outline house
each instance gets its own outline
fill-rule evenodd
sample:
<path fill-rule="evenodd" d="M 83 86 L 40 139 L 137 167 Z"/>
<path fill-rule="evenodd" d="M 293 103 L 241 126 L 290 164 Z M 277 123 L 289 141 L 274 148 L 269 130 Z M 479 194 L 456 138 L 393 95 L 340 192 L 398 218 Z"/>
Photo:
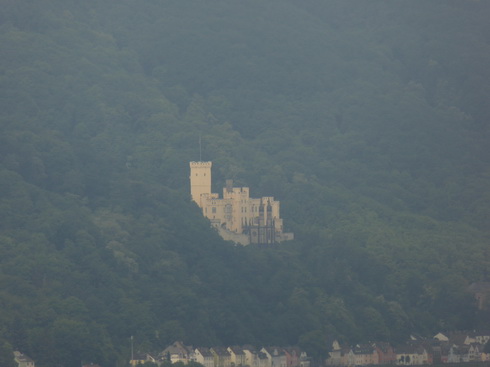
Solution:
<path fill-rule="evenodd" d="M 271 360 L 267 354 L 261 351 L 260 351 L 257 353 L 258 367 L 271 367 L 272 360 L 271 362 Z"/>
<path fill-rule="evenodd" d="M 405 344 L 395 349 L 396 357 L 396 365 L 420 365 L 429 363 L 429 358 L 427 350 L 423 346 L 419 344 Z"/>
<path fill-rule="evenodd" d="M 227 349 L 230 354 L 231 361 L 231 365 L 232 367 L 237 366 L 244 366 L 246 365 L 246 361 L 245 354 L 242 348 L 238 346 L 234 346 L 232 347 L 228 347 Z"/>
<path fill-rule="evenodd" d="M 468 335 L 473 341 L 482 345 L 485 345 L 490 339 L 490 330 L 476 330 L 469 332 Z"/>
<path fill-rule="evenodd" d="M 417 350 L 422 352 L 418 358 L 422 358 L 423 364 L 433 364 L 434 360 L 434 353 L 436 353 L 436 357 L 440 359 L 440 342 L 433 339 L 422 338 L 416 341 L 408 341 L 407 344 L 413 345 Z"/>
<path fill-rule="evenodd" d="M 310 365 L 310 361 L 308 357 L 306 352 L 302 351 L 300 348 L 296 347 L 285 347 L 287 348 L 283 348 L 286 358 L 286 363 L 287 367 L 309 367 Z"/>
<path fill-rule="evenodd" d="M 429 363 L 432 364 L 437 364 L 446 363 L 443 361 L 444 349 L 446 344 L 447 346 L 447 342 L 442 342 L 436 339 L 432 339 L 427 341 L 429 357 Z M 445 361 L 447 362 L 447 357 Z"/>
<path fill-rule="evenodd" d="M 443 333 L 440 332 L 433 337 L 433 338 L 439 341 L 444 342 L 448 342 L 449 340 L 448 336 Z"/>
<path fill-rule="evenodd" d="M 352 348 L 346 345 L 341 345 L 335 340 L 332 344 L 331 350 L 329 352 L 329 356 L 326 361 L 326 366 L 354 366 L 356 361 L 355 360 L 355 356 Z"/>
<path fill-rule="evenodd" d="M 354 357 L 354 364 L 357 366 L 374 365 L 379 364 L 378 354 L 375 347 L 370 344 L 357 344 L 352 350 Z"/>
<path fill-rule="evenodd" d="M 396 364 L 399 365 L 413 365 L 415 350 L 414 346 L 408 345 L 404 345 L 400 346 L 395 349 L 396 357 Z"/>
<path fill-rule="evenodd" d="M 382 365 L 391 364 L 393 364 L 396 360 L 396 355 L 394 349 L 389 343 L 385 342 L 376 342 L 372 344 L 378 355 L 378 363 Z"/>
<path fill-rule="evenodd" d="M 242 347 L 242 351 L 244 352 L 245 358 L 245 365 L 251 367 L 258 367 L 259 365 L 259 360 L 257 351 L 253 346 L 249 345 L 246 345 Z"/>
<path fill-rule="evenodd" d="M 266 354 L 267 358 L 270 362 L 270 366 L 273 367 L 287 367 L 287 359 L 286 354 L 282 348 L 278 347 L 265 347 L 260 350 L 265 354 Z"/>
<path fill-rule="evenodd" d="M 185 364 L 192 360 L 195 360 L 194 353 L 194 349 L 190 346 L 186 346 L 182 341 L 176 341 L 170 346 L 164 349 L 159 355 L 159 360 L 162 361 L 167 360 L 173 362 L 171 363 L 182 362 Z"/>
<path fill-rule="evenodd" d="M 355 366 L 356 360 L 353 348 L 348 348 L 344 347 L 342 351 L 342 358 L 341 362 L 343 366 Z"/>
<path fill-rule="evenodd" d="M 231 367 L 231 355 L 226 348 L 222 347 L 212 347 L 209 351 L 213 354 L 214 360 L 214 367 Z"/>
<path fill-rule="evenodd" d="M 468 354 L 469 350 L 469 346 L 467 345 L 462 345 L 458 346 L 454 345 L 450 347 L 448 356 L 447 363 L 456 363 L 469 362 L 469 356 Z"/>
<path fill-rule="evenodd" d="M 24 354 L 18 351 L 14 351 L 14 359 L 15 361 L 18 365 L 18 367 L 35 367 L 35 362 L 30 358 Z"/>
<path fill-rule="evenodd" d="M 449 341 L 448 341 L 450 345 L 468 345 L 476 341 L 476 340 L 469 336 L 468 332 L 464 332 L 459 331 L 457 332 L 447 333 L 448 337 Z"/>
<path fill-rule="evenodd" d="M 157 363 L 157 361 L 154 357 L 147 353 L 136 353 L 130 361 L 130 365 L 134 367 L 138 365 L 139 364 L 143 365 L 146 361 L 147 362 Z"/>
<path fill-rule="evenodd" d="M 295 347 L 288 347 L 283 349 L 286 355 L 286 359 L 287 367 L 299 367 L 300 365 L 300 359 L 301 351 L 299 348 Z"/>
<path fill-rule="evenodd" d="M 481 361 L 481 353 L 483 350 L 483 345 L 482 345 L 479 343 L 471 343 L 468 350 L 468 360 L 471 362 L 477 362 Z"/>
<path fill-rule="evenodd" d="M 326 365 L 333 366 L 339 366 L 343 364 L 341 364 L 342 358 L 342 349 L 338 341 L 337 340 L 333 340 L 329 351 L 328 352 L 329 356 L 326 361 L 325 360 Z"/>
<path fill-rule="evenodd" d="M 299 364 L 300 367 L 310 367 L 310 359 L 305 351 L 301 351 L 300 353 Z"/>
<path fill-rule="evenodd" d="M 201 364 L 205 367 L 214 367 L 214 356 L 210 351 L 208 348 L 203 347 L 199 347 L 194 350 L 195 361 Z"/>
<path fill-rule="evenodd" d="M 451 346 L 446 342 L 440 344 L 441 352 L 441 358 L 440 362 L 443 363 L 448 363 L 448 360 L 450 348 Z M 436 361 L 435 359 L 432 360 Z"/>

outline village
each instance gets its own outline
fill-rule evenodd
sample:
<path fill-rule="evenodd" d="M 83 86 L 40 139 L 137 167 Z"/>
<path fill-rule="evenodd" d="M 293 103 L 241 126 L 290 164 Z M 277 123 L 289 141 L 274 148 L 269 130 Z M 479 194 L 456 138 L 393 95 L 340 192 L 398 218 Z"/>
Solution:
<path fill-rule="evenodd" d="M 394 347 L 386 342 L 374 342 L 350 346 L 342 345 L 335 340 L 331 344 L 325 364 L 329 366 L 356 366 L 379 365 L 433 365 L 457 363 L 480 362 L 490 361 L 490 352 L 487 343 L 490 338 L 490 331 L 471 331 L 467 332 L 457 331 L 458 332 L 440 333 L 431 338 L 424 338 L 413 334 L 405 344 Z"/>
<path fill-rule="evenodd" d="M 431 338 L 427 338 L 412 335 L 406 343 L 395 347 L 387 342 L 372 342 L 353 345 L 344 345 L 335 340 L 325 346 L 325 355 L 329 355 L 324 361 L 312 361 L 306 352 L 297 347 L 268 347 L 256 348 L 250 345 L 223 347 L 193 347 L 178 340 L 158 353 L 144 353 L 131 351 L 131 356 L 128 365 L 132 367 L 145 366 L 167 366 L 171 364 L 176 364 L 182 366 L 189 365 L 209 367 L 301 367 L 334 366 L 343 367 L 387 365 L 411 366 L 471 363 L 484 366 L 490 366 L 490 330 L 485 331 L 461 331 L 444 333 L 440 332 Z M 14 351 L 14 358 L 19 367 L 36 367 L 33 359 L 18 351 Z M 94 363 L 82 364 L 82 367 L 102 367 Z"/>
<path fill-rule="evenodd" d="M 447 364 L 477 362 L 490 362 L 490 352 L 487 343 L 490 339 L 490 330 L 488 331 L 478 331 L 439 333 L 432 338 L 428 338 L 412 335 L 408 341 L 404 344 L 394 347 L 389 342 L 371 342 L 352 346 L 340 344 L 337 340 L 333 340 L 330 345 L 326 345 L 325 353 L 328 357 L 317 365 L 350 367 L 354 366 L 399 365 L 403 366 Z M 155 356 L 146 353 L 135 355 L 129 364 L 134 367 L 148 363 L 161 365 L 166 362 L 188 364 L 193 361 L 199 363 L 206 367 L 309 367 L 314 364 L 310 359 L 306 352 L 297 347 L 269 347 L 255 348 L 251 346 L 213 347 L 209 348 L 188 346 L 181 342 L 176 342 L 166 348 Z"/>

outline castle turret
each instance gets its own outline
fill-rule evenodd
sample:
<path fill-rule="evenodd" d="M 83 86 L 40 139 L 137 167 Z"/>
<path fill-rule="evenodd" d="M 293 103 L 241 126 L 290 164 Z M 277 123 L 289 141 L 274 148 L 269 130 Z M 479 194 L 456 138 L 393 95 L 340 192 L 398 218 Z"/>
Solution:
<path fill-rule="evenodd" d="M 192 200 L 196 202 L 201 208 L 202 206 L 201 195 L 206 194 L 211 195 L 211 172 L 212 162 L 203 162 L 199 161 L 197 162 L 190 162 L 190 183 Z"/>

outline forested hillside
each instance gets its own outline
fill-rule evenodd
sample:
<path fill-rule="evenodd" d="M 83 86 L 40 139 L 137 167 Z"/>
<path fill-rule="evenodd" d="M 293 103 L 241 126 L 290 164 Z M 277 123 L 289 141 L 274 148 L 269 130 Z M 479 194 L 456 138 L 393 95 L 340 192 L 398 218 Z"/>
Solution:
<path fill-rule="evenodd" d="M 429 335 L 435 331 L 489 326 L 490 312 L 479 310 L 467 287 L 474 281 L 490 281 L 490 22 L 489 1 L 391 1 L 321 0 L 221 1 L 0 0 L 0 364 L 10 366 L 8 350 L 20 350 L 34 359 L 38 367 L 79 365 L 81 361 L 99 363 L 102 367 L 127 364 L 130 336 L 134 336 L 135 350 L 155 351 L 178 339 L 194 345 L 243 344 L 300 345 L 316 358 L 321 358 L 328 337 L 353 341 L 384 340 L 396 343 L 412 332 Z M 238 247 L 219 238 L 189 198 L 188 162 L 199 158 L 198 138 L 202 137 L 202 159 L 213 161 L 214 192 L 219 192 L 226 178 L 251 189 L 251 197 L 270 195 L 281 201 L 286 230 L 294 232 L 297 240 L 274 247 Z"/>

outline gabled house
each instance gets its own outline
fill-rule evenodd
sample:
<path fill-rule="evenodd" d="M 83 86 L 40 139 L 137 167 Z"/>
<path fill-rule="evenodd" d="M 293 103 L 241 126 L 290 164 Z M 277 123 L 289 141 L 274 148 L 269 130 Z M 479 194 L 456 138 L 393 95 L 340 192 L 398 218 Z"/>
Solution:
<path fill-rule="evenodd" d="M 231 356 L 227 349 L 223 347 L 211 347 L 210 350 L 214 357 L 214 366 L 217 367 L 231 367 Z"/>
<path fill-rule="evenodd" d="M 452 345 L 449 350 L 448 358 L 447 363 L 456 363 L 469 362 L 469 355 L 468 357 L 469 346 L 467 345 L 459 345 L 461 346 Z"/>
<path fill-rule="evenodd" d="M 232 347 L 228 347 L 227 349 L 230 354 L 231 360 L 231 365 L 232 367 L 237 366 L 245 366 L 246 364 L 246 359 L 245 354 L 242 348 L 238 346 L 234 346 Z"/>
<path fill-rule="evenodd" d="M 438 340 L 442 342 L 448 342 L 449 340 L 448 336 L 443 333 L 439 332 L 441 333 L 436 334 L 433 338 Z"/>
<path fill-rule="evenodd" d="M 429 354 L 429 363 L 432 364 L 439 364 L 444 363 L 443 360 L 444 347 L 447 343 L 446 342 L 442 342 L 437 339 L 427 340 L 427 344 L 429 348 L 428 352 Z"/>
<path fill-rule="evenodd" d="M 258 367 L 271 367 L 272 360 L 271 362 L 271 360 L 267 354 L 261 351 L 260 351 L 257 353 Z"/>
<path fill-rule="evenodd" d="M 482 356 L 483 346 L 478 343 L 472 343 L 468 345 L 450 345 L 449 349 L 447 361 L 449 363 L 476 362 L 482 361 Z"/>
<path fill-rule="evenodd" d="M 252 346 L 250 345 L 246 345 L 242 347 L 245 357 L 245 365 L 251 367 L 259 367 L 259 359 L 257 354 L 257 350 Z"/>
<path fill-rule="evenodd" d="M 341 346 L 336 340 L 332 344 L 332 348 L 329 352 L 329 356 L 325 362 L 327 366 L 354 366 L 356 361 L 355 360 L 355 355 L 351 347 L 345 345 Z"/>
<path fill-rule="evenodd" d="M 299 348 L 295 347 L 288 347 L 283 349 L 286 355 L 286 361 L 287 367 L 299 367 L 300 365 L 300 359 L 301 351 Z"/>
<path fill-rule="evenodd" d="M 310 361 L 306 353 L 307 352 L 302 351 L 299 347 L 285 347 L 287 348 L 283 348 L 283 350 L 286 356 L 286 361 L 287 367 L 309 367 L 310 365 Z"/>
<path fill-rule="evenodd" d="M 300 367 L 310 367 L 310 359 L 305 351 L 301 351 L 300 353 L 299 364 Z"/>
<path fill-rule="evenodd" d="M 415 346 L 416 350 L 415 359 L 414 358 L 415 364 L 419 365 L 430 364 L 431 362 L 431 358 L 428 349 L 422 345 L 417 345 L 419 346 Z"/>
<path fill-rule="evenodd" d="M 385 342 L 377 342 L 373 343 L 373 345 L 378 355 L 378 363 L 382 365 L 393 364 L 396 360 L 396 355 L 394 349 L 389 343 Z"/>
<path fill-rule="evenodd" d="M 14 351 L 14 359 L 15 361 L 18 365 L 18 367 L 35 367 L 35 362 L 30 358 L 26 355 L 18 351 Z"/>
<path fill-rule="evenodd" d="M 470 332 L 469 333 L 469 337 L 471 337 L 474 341 L 474 342 L 484 345 L 490 340 L 490 330 L 475 330 Z"/>
<path fill-rule="evenodd" d="M 203 347 L 199 347 L 194 350 L 195 361 L 201 364 L 205 367 L 215 367 L 214 364 L 214 357 L 213 355 L 208 348 Z"/>
<path fill-rule="evenodd" d="M 173 363 L 182 362 L 186 364 L 190 361 L 195 359 L 194 356 L 194 350 L 192 346 L 188 346 L 184 345 L 184 343 L 180 341 L 176 341 L 171 345 L 164 349 L 158 356 L 160 361 L 164 361 L 167 360 Z"/>
<path fill-rule="evenodd" d="M 448 338 L 449 336 L 449 341 L 450 345 L 454 345 L 458 346 L 463 345 L 468 345 L 476 341 L 476 340 L 472 338 L 465 332 L 456 332 L 452 333 L 449 333 Z"/>
<path fill-rule="evenodd" d="M 434 336 L 435 340 L 440 341 L 439 347 L 441 352 L 441 356 L 440 361 L 443 363 L 457 363 L 471 361 L 469 362 L 486 360 L 487 356 L 483 351 L 484 345 L 490 338 L 490 331 L 478 330 L 471 331 L 461 331 L 445 333 L 439 333 Z M 434 362 L 439 361 L 434 357 Z"/>
<path fill-rule="evenodd" d="M 342 359 L 341 361 L 343 366 L 355 366 L 356 360 L 353 348 L 348 347 L 350 348 L 344 347 L 346 348 L 342 348 Z"/>
<path fill-rule="evenodd" d="M 440 350 L 438 346 L 440 342 L 433 339 L 422 338 L 422 339 L 415 341 L 410 341 L 406 343 L 413 345 L 419 353 L 419 357 L 423 359 L 423 364 L 428 364 L 432 365 L 434 360 L 433 361 L 434 355 L 434 349 L 438 354 Z"/>
<path fill-rule="evenodd" d="M 379 364 L 378 354 L 375 347 L 370 344 L 357 344 L 352 350 L 354 355 L 355 365 L 358 366 L 374 365 Z"/>
<path fill-rule="evenodd" d="M 429 360 L 428 352 L 422 345 L 410 344 L 405 344 L 395 349 L 396 357 L 396 365 L 417 365 L 428 364 Z"/>
<path fill-rule="evenodd" d="M 130 365 L 134 367 L 138 365 L 139 364 L 143 365 L 146 361 L 147 362 L 157 363 L 157 360 L 151 355 L 147 353 L 136 353 L 130 361 Z"/>
<path fill-rule="evenodd" d="M 481 353 L 483 350 L 483 346 L 479 343 L 471 343 L 468 350 L 468 360 L 471 362 L 476 362 L 481 361 Z"/>
<path fill-rule="evenodd" d="M 261 350 L 267 357 L 270 362 L 270 366 L 273 367 L 287 367 L 287 359 L 286 354 L 282 348 L 278 347 L 263 347 Z"/>
<path fill-rule="evenodd" d="M 451 347 L 448 342 L 444 342 L 440 344 L 441 352 L 441 363 L 448 363 L 448 360 L 450 348 Z"/>
<path fill-rule="evenodd" d="M 342 365 L 342 348 L 337 340 L 333 340 L 333 341 L 330 348 L 328 352 L 329 355 L 326 361 L 325 360 L 326 365 L 334 366 L 338 366 Z"/>

